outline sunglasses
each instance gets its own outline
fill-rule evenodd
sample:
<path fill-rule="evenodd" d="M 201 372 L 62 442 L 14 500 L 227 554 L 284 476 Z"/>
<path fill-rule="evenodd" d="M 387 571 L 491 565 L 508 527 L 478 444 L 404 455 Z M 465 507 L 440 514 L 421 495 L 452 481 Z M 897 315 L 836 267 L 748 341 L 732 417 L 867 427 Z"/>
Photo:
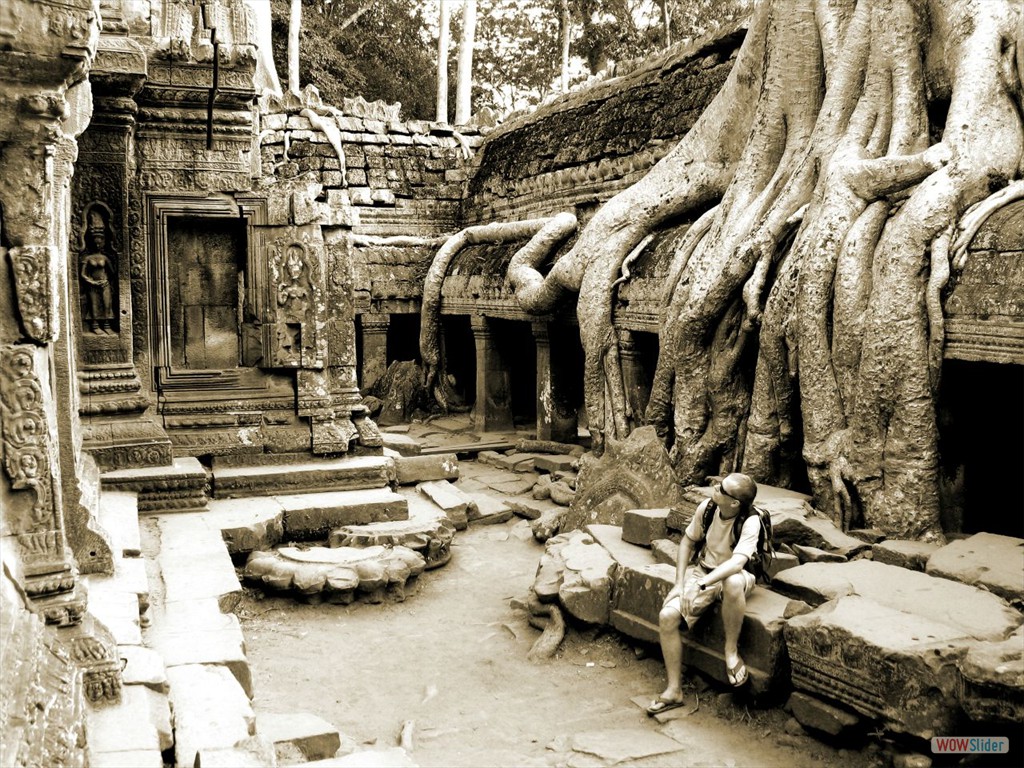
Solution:
<path fill-rule="evenodd" d="M 724 496 L 731 500 L 736 501 L 740 501 L 726 491 L 725 491 L 723 486 L 721 482 L 717 482 L 715 486 L 719 493 Z"/>

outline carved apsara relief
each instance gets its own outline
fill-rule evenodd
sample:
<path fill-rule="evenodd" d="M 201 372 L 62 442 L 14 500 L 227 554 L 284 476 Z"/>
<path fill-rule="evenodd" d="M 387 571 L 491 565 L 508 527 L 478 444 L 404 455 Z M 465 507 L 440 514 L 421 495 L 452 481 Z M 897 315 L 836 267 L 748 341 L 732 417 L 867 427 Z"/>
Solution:
<path fill-rule="evenodd" d="M 110 209 L 103 203 L 95 202 L 87 206 L 83 221 L 82 246 L 79 258 L 79 282 L 82 304 L 83 332 L 98 335 L 117 335 L 119 327 L 117 313 L 118 302 L 117 283 L 117 256 L 113 249 Z"/>
<path fill-rule="evenodd" d="M 271 351 L 271 366 L 319 369 L 325 365 L 326 353 L 322 330 L 325 323 L 323 302 L 322 271 L 323 247 L 308 228 L 304 231 L 293 228 L 284 236 L 271 243 L 268 248 L 268 261 L 272 310 L 274 314 L 273 333 L 267 346 Z"/>

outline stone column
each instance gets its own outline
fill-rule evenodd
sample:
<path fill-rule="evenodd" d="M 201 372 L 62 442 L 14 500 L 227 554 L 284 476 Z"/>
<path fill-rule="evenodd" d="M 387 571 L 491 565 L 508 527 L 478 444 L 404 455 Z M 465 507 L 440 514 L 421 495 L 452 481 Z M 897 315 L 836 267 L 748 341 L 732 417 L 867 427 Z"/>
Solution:
<path fill-rule="evenodd" d="M 364 313 L 360 315 L 362 340 L 361 387 L 364 392 L 374 385 L 385 373 L 387 369 L 387 334 L 390 323 L 390 314 Z"/>
<path fill-rule="evenodd" d="M 532 322 L 532 330 L 536 344 L 537 398 L 537 439 L 561 442 L 575 442 L 577 437 L 577 415 L 565 396 L 564 387 L 565 376 L 574 374 L 567 370 L 564 360 L 552 355 L 551 341 L 548 322 Z"/>
<path fill-rule="evenodd" d="M 619 348 L 619 354 L 622 371 L 625 394 L 633 415 L 633 424 L 638 425 L 643 422 L 643 417 L 650 395 L 650 391 L 642 362 L 637 351 L 633 332 L 628 330 L 618 330 Z"/>
<path fill-rule="evenodd" d="M 476 398 L 473 411 L 475 429 L 480 432 L 512 429 L 513 425 L 511 406 L 510 383 L 509 373 L 500 353 L 494 343 L 489 319 L 483 316 L 471 316 L 471 325 L 476 351 Z"/>

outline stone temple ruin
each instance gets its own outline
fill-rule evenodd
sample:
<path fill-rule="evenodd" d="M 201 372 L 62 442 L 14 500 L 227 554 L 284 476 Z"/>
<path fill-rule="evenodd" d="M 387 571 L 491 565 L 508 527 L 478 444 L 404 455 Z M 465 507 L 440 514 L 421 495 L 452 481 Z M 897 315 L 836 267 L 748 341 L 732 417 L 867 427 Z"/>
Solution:
<path fill-rule="evenodd" d="M 557 214 L 570 212 L 584 225 L 608 199 L 640 180 L 691 127 L 730 73 L 746 27 L 664 55 L 491 130 L 401 119 L 396 106 L 356 101 L 324 106 L 314 91 L 269 97 L 255 11 L 243 0 L 5 0 L 0 9 L 0 530 L 2 535 L 0 765 L 163 764 L 162 752 L 184 766 L 261 749 L 246 711 L 252 692 L 234 608 L 239 587 L 231 556 L 249 578 L 304 598 L 341 602 L 402 594 L 408 580 L 447 561 L 452 538 L 477 511 L 446 483 L 459 475 L 454 455 L 423 453 L 377 428 L 409 417 L 413 405 L 392 392 L 374 402 L 363 396 L 405 361 L 422 360 L 434 402 L 470 410 L 476 433 L 498 433 L 526 425 L 537 445 L 576 444 L 584 427 L 583 353 L 573 296 L 542 315 L 524 311 L 506 276 L 511 262 Z M 1024 718 L 1022 487 L 991 483 L 992 473 L 1020 478 L 1024 353 L 1024 201 L 1010 197 L 978 227 L 944 303 L 943 392 L 939 416 L 945 545 L 887 538 L 886 530 L 850 531 L 811 511 L 805 478 L 794 476 L 791 490 L 764 486 L 782 554 L 774 588 L 756 590 L 741 643 L 756 695 L 771 703 L 791 697 L 797 716 L 826 731 L 860 720 L 923 739 L 967 721 L 1010 726 Z M 655 642 L 658 608 L 671 583 L 673 543 L 708 489 L 682 485 L 652 426 L 573 460 L 547 459 L 552 473 L 527 491 L 562 503 L 524 508 L 545 548 L 534 589 L 538 602 L 642 641 Z M 629 411 L 644 413 L 657 361 L 663 287 L 687 221 L 660 228 L 633 253 L 610 308 Z M 150 712 L 165 725 L 137 737 L 106 741 L 93 723 L 125 710 Z M 693 666 L 721 680 L 721 624 L 714 618 L 689 642 Z M 217 688 L 239 702 L 211 742 L 197 690 Z M 420 520 L 395 488 L 414 483 L 446 514 Z M 189 651 L 181 639 L 201 630 L 219 636 L 226 647 Z M 170 556 L 184 548 L 209 560 L 203 571 L 186 569 Z M 160 553 L 142 553 L 140 517 L 157 530 Z M 149 609 L 158 582 L 163 605 Z"/>

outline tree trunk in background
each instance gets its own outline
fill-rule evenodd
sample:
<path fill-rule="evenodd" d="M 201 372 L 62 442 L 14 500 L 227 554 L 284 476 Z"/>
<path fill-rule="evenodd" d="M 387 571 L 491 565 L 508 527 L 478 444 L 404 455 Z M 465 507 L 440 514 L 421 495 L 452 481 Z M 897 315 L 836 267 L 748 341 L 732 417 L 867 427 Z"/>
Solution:
<path fill-rule="evenodd" d="M 300 89 L 299 64 L 299 46 L 302 11 L 301 0 L 291 0 L 289 23 L 288 48 L 288 83 L 289 91 L 293 93 L 299 93 Z"/>
<path fill-rule="evenodd" d="M 447 0 L 440 0 L 437 77 L 436 122 L 448 123 L 448 60 L 450 32 L 449 28 L 450 14 L 450 7 Z"/>
<path fill-rule="evenodd" d="M 561 63 L 560 72 L 561 92 L 566 93 L 569 88 L 569 62 L 570 40 L 570 12 L 568 0 L 561 0 L 560 5 L 560 35 Z"/>
<path fill-rule="evenodd" d="M 465 0 L 462 33 L 459 48 L 458 75 L 455 117 L 455 124 L 461 125 L 468 123 L 471 114 L 472 74 L 473 50 L 475 39 L 477 0 Z"/>
<path fill-rule="evenodd" d="M 664 29 L 664 44 L 667 49 L 671 44 L 670 18 L 668 4 L 668 0 L 661 0 L 661 12 Z"/>

